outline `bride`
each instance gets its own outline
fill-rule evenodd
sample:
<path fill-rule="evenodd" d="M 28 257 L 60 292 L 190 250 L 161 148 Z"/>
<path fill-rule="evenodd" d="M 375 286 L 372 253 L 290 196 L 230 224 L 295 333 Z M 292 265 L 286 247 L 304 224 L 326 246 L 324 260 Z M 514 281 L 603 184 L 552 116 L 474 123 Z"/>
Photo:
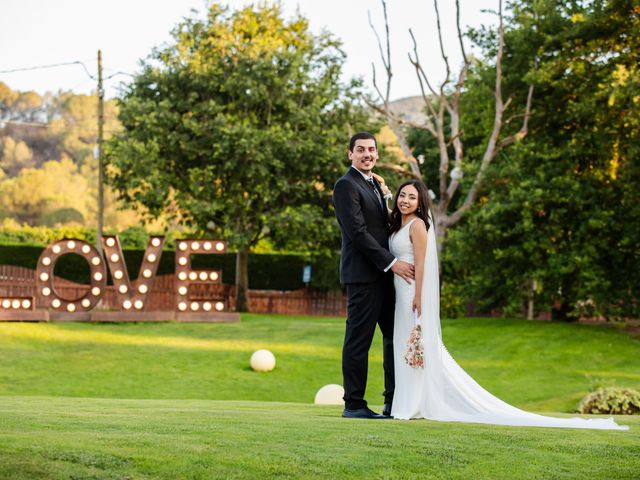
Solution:
<path fill-rule="evenodd" d="M 481 387 L 456 363 L 443 344 L 440 325 L 439 298 L 439 276 L 435 232 L 429 208 L 427 187 L 421 181 L 409 181 L 399 188 L 391 218 L 390 250 L 394 257 L 415 264 L 415 282 L 410 284 L 395 275 L 396 302 L 394 334 L 395 392 L 392 405 L 391 415 L 398 419 L 426 418 L 431 420 L 481 423 L 503 425 L 627 430 L 627 426 L 618 425 L 611 419 L 554 418 L 530 413 L 516 408 L 500 400 Z M 416 324 L 420 324 L 424 349 L 423 366 L 415 368 L 408 365 L 405 356 L 407 341 Z"/>

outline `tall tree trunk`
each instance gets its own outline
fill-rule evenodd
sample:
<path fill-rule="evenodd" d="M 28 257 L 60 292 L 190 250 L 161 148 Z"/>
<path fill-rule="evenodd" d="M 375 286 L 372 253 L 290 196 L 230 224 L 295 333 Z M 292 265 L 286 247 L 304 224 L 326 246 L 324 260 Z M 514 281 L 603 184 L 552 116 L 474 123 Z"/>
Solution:
<path fill-rule="evenodd" d="M 533 320 L 535 311 L 535 296 L 537 289 L 537 282 L 534 278 L 531 282 L 529 286 L 530 288 L 528 293 L 527 306 L 527 320 Z"/>
<path fill-rule="evenodd" d="M 248 259 L 249 249 L 248 245 L 243 245 L 238 251 L 236 255 L 236 311 L 243 312 L 249 312 L 248 280 Z"/>

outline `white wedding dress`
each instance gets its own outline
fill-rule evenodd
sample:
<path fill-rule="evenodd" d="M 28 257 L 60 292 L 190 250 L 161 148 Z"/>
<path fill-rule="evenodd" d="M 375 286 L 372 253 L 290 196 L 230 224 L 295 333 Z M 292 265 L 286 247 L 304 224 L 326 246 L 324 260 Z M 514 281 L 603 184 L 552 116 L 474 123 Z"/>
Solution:
<path fill-rule="evenodd" d="M 440 421 L 480 423 L 501 425 L 628 430 L 627 426 L 616 424 L 613 419 L 554 418 L 531 413 L 516 408 L 497 398 L 477 384 L 455 361 L 446 349 L 442 341 L 440 322 L 439 299 L 439 278 L 435 232 L 432 226 L 428 231 L 427 246 L 422 293 L 422 324 L 424 347 L 424 368 L 410 368 L 404 360 L 409 335 L 415 324 L 412 306 L 415 289 L 415 281 L 410 285 L 400 277 L 395 276 L 396 301 L 394 335 L 395 391 L 392 407 L 392 416 L 397 419 L 423 418 Z M 390 251 L 398 260 L 414 263 L 413 247 L 409 235 L 411 221 L 390 237 Z"/>

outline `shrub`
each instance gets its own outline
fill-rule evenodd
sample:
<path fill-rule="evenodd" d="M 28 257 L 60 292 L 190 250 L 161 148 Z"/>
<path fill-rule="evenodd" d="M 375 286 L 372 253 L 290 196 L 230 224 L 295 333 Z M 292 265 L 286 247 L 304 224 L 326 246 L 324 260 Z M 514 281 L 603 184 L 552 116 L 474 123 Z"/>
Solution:
<path fill-rule="evenodd" d="M 577 410 L 578 413 L 587 414 L 622 414 L 627 415 L 640 414 L 640 392 L 632 389 L 624 388 L 603 388 L 589 394 L 580 401 Z"/>
<path fill-rule="evenodd" d="M 83 214 L 75 208 L 68 207 L 66 208 L 62 208 L 43 214 L 40 218 L 40 224 L 45 226 L 52 227 L 71 224 L 72 223 L 76 225 L 83 225 L 85 221 Z"/>
<path fill-rule="evenodd" d="M 249 287 L 253 289 L 284 290 L 293 290 L 303 288 L 302 275 L 303 264 L 312 264 L 312 276 L 311 287 L 325 289 L 339 289 L 340 285 L 337 279 L 337 267 L 335 258 L 322 256 L 311 258 L 298 254 L 249 254 Z M 0 241 L 0 265 L 12 265 L 35 269 L 40 255 L 44 247 L 27 245 L 3 245 Z M 226 284 L 234 284 L 235 276 L 235 252 L 213 255 L 192 255 L 192 265 L 193 269 L 223 269 L 222 281 Z M 80 283 L 88 283 L 89 279 L 85 260 L 76 255 L 65 255 L 56 265 L 55 274 L 63 278 Z M 123 253 L 130 277 L 134 280 L 138 276 L 144 253 L 143 247 L 136 249 L 124 249 Z M 170 250 L 165 250 L 160 258 L 158 270 L 158 275 L 173 274 L 175 253 Z M 127 242 L 146 246 L 146 238 L 135 239 L 136 232 L 132 232 L 132 236 L 128 238 Z M 14 236 L 12 240 L 18 240 Z"/>
<path fill-rule="evenodd" d="M 466 314 L 464 302 L 459 289 L 456 286 L 449 282 L 443 282 L 441 287 L 440 296 L 440 306 L 442 318 L 462 318 Z"/>
<path fill-rule="evenodd" d="M 95 244 L 96 234 L 95 228 L 77 227 L 62 227 L 52 228 L 44 226 L 20 226 L 10 219 L 5 219 L 0 224 L 0 245 L 40 246 L 44 247 L 54 241 L 64 238 L 74 238 L 87 241 L 92 244 Z"/>
<path fill-rule="evenodd" d="M 339 253 L 314 255 L 294 253 L 252 253 L 249 257 L 249 286 L 253 289 L 294 290 L 305 286 L 302 280 L 302 270 L 304 265 L 310 264 L 312 268 L 310 287 L 325 290 L 337 290 L 341 288 L 339 280 Z M 72 227 L 21 226 L 10 220 L 0 221 L 0 265 L 14 265 L 35 269 L 38 258 L 46 245 L 64 238 L 75 238 L 96 245 L 96 228 Z M 118 235 L 123 248 L 126 262 L 132 279 L 136 279 L 150 233 L 140 226 L 136 226 L 120 231 L 105 229 L 105 234 Z M 220 255 L 193 255 L 193 268 L 219 268 L 223 270 L 223 284 L 233 284 L 235 277 L 235 253 L 231 252 Z M 70 256 L 66 256 L 56 267 L 56 274 L 66 279 L 82 283 L 88 283 L 88 273 L 84 271 L 84 260 Z M 164 251 L 159 266 L 158 274 L 168 274 L 174 271 L 174 251 L 177 238 L 192 238 L 188 232 L 178 232 L 171 231 L 163 233 L 165 237 Z"/>

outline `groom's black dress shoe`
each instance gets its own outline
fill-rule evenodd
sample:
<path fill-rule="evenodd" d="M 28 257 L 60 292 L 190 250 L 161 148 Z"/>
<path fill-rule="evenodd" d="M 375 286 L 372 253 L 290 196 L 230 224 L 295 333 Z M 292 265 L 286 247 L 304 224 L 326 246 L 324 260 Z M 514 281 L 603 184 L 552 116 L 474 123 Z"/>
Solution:
<path fill-rule="evenodd" d="M 391 417 L 391 413 L 392 405 L 391 403 L 385 403 L 383 408 L 382 415 L 386 417 Z"/>
<path fill-rule="evenodd" d="M 365 408 L 353 409 L 348 409 L 346 408 L 343 410 L 342 417 L 346 418 L 369 419 L 382 419 L 391 418 L 386 416 L 378 414 L 374 412 L 368 408 L 364 407 Z"/>

